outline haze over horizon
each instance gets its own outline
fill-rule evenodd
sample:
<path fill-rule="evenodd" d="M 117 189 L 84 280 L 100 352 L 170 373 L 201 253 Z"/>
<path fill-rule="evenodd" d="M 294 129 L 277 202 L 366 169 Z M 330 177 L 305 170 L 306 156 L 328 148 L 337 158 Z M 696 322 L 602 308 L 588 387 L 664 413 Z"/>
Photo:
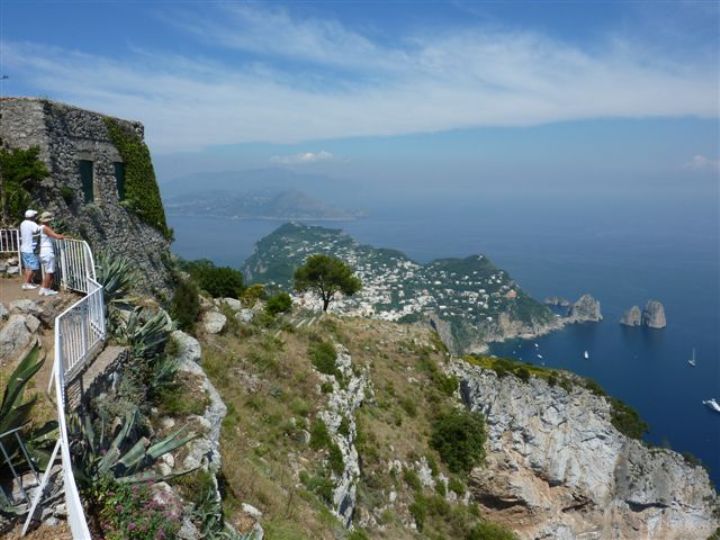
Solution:
<path fill-rule="evenodd" d="M 704 204 L 717 200 L 720 152 L 718 71 L 718 4 L 709 2 L 658 3 L 498 3 L 450 2 L 405 3 L 285 2 L 172 3 L 162 2 L 49 2 L 31 1 L 0 4 L 0 72 L 10 78 L 0 81 L 0 95 L 41 96 L 143 122 L 161 182 L 192 173 L 270 169 L 328 178 L 354 192 L 361 188 L 368 200 L 399 204 L 406 196 L 424 202 L 464 199 L 468 194 L 536 199 L 601 197 L 610 200 L 656 198 Z"/>

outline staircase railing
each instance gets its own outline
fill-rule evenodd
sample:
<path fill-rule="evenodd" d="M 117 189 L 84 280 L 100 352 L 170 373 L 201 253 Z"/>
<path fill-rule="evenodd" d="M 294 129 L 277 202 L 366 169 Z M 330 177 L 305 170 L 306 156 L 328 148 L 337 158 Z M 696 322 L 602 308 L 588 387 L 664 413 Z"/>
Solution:
<path fill-rule="evenodd" d="M 92 360 L 102 347 L 106 337 L 106 325 L 102 285 L 97 282 L 92 252 L 87 242 L 71 239 L 55 241 L 56 257 L 59 261 L 57 276 L 62 287 L 85 295 L 56 318 L 54 329 L 54 343 L 55 353 L 49 391 L 54 381 L 58 421 L 58 440 L 53 456 L 60 450 L 68 522 L 75 540 L 91 540 L 90 534 L 79 493 L 73 473 L 66 419 L 66 384 L 80 372 Z M 18 230 L 14 229 L 0 229 L 0 253 L 17 252 L 20 259 Z M 40 501 L 52 467 L 52 461 L 45 471 L 21 533 L 26 533 Z"/>

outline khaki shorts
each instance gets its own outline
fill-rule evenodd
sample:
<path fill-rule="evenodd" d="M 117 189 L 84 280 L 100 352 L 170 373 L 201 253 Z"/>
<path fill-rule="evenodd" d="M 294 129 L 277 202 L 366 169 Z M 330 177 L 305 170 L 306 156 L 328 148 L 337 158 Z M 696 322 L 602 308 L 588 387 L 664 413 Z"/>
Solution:
<path fill-rule="evenodd" d="M 46 273 L 54 273 L 55 269 L 55 257 L 52 253 L 48 255 L 40 255 L 40 261 L 42 265 L 43 271 Z"/>

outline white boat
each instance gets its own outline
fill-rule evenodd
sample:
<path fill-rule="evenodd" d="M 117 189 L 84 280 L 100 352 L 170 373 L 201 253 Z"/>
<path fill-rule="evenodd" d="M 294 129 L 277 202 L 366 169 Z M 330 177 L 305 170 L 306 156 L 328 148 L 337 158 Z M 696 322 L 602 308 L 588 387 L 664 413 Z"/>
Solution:
<path fill-rule="evenodd" d="M 704 400 L 702 403 L 708 407 L 716 412 L 720 413 L 720 404 L 715 398 L 708 400 Z"/>
<path fill-rule="evenodd" d="M 540 354 L 537 354 L 537 357 L 541 359 L 544 357 Z"/>
<path fill-rule="evenodd" d="M 589 359 L 589 353 L 586 349 L 584 352 L 584 357 L 585 359 Z"/>
<path fill-rule="evenodd" d="M 693 367 L 695 367 L 696 366 L 695 349 L 694 347 L 692 350 L 692 355 L 691 359 L 688 360 L 689 365 Z"/>

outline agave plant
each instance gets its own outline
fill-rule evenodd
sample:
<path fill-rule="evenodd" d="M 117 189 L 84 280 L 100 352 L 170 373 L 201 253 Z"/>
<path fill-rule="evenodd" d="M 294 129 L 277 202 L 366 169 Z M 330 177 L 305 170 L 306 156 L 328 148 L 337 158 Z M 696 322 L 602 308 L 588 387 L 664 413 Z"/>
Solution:
<path fill-rule="evenodd" d="M 126 258 L 111 252 L 104 251 L 98 254 L 96 261 L 96 271 L 97 281 L 104 287 L 104 297 L 108 305 L 115 304 L 130 304 L 132 299 L 128 295 L 138 282 L 138 274 L 130 261 Z"/>
<path fill-rule="evenodd" d="M 40 369 L 44 363 L 45 357 L 41 353 L 37 342 L 21 360 L 8 379 L 0 406 L 0 435 L 28 426 L 37 395 L 25 400 L 24 395 L 27 384 Z M 57 422 L 51 421 L 35 429 L 23 430 L 21 436 L 33 465 L 39 469 L 45 468 L 49 457 L 49 453 L 54 440 L 47 435 L 57 428 Z M 19 445 L 17 438 L 14 434 L 0 438 L 5 453 L 0 461 L 0 477 L 5 476 L 6 470 L 11 465 L 16 474 L 22 474 L 28 470 L 31 465 Z M 0 508 L 11 511 L 11 502 L 0 489 Z"/>
<path fill-rule="evenodd" d="M 149 359 L 159 354 L 163 349 L 173 327 L 172 320 L 167 313 L 161 309 L 154 313 L 145 308 L 137 307 L 130 313 L 123 328 L 120 329 L 120 339 L 132 347 L 134 357 Z"/>
<path fill-rule="evenodd" d="M 185 429 L 180 429 L 158 442 L 153 443 L 145 437 L 136 437 L 135 433 L 139 416 L 137 409 L 127 414 L 123 423 L 114 436 L 109 436 L 102 421 L 99 434 L 88 416 L 81 417 L 75 416 L 71 418 L 72 441 L 71 445 L 75 477 L 83 488 L 90 489 L 108 479 L 123 483 L 132 483 L 162 480 L 190 472 L 186 471 L 164 476 L 155 473 L 151 468 L 161 456 L 186 444 L 197 436 L 193 434 L 185 435 Z"/>

